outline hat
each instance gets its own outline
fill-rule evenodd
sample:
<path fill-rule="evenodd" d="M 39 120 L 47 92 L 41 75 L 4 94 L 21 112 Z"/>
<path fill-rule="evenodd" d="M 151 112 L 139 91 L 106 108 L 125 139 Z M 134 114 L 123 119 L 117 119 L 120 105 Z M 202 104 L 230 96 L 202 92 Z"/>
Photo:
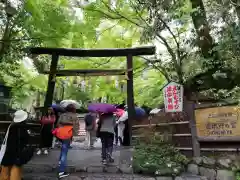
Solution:
<path fill-rule="evenodd" d="M 14 117 L 13 121 L 16 123 L 19 123 L 25 121 L 28 117 L 28 113 L 22 110 L 19 110 L 14 113 Z"/>

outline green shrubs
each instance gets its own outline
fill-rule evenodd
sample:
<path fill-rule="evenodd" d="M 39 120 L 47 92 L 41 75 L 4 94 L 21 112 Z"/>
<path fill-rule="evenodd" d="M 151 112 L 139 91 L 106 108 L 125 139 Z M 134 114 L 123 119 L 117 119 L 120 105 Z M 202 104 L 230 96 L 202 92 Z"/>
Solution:
<path fill-rule="evenodd" d="M 240 172 L 237 172 L 236 175 L 236 180 L 240 180 Z"/>
<path fill-rule="evenodd" d="M 155 175 L 174 176 L 180 174 L 185 168 L 185 166 L 189 163 L 188 159 L 172 146 L 162 140 L 162 136 L 151 134 L 151 136 L 149 136 L 137 141 L 136 144 L 134 151 L 133 158 L 133 169 L 135 173 L 139 173 Z"/>

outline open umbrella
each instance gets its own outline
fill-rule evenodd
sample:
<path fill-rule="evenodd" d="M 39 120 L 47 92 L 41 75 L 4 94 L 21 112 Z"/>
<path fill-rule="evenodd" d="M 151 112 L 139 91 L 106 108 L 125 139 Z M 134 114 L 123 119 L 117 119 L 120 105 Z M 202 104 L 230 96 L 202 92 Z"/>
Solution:
<path fill-rule="evenodd" d="M 65 112 L 65 109 L 58 104 L 52 104 L 52 106 L 51 106 L 55 112 Z"/>
<path fill-rule="evenodd" d="M 145 116 L 146 114 L 145 110 L 141 108 L 137 107 L 135 107 L 136 116 L 139 117 Z M 126 121 L 128 118 L 128 113 L 126 110 L 121 117 L 120 116 L 119 121 Z"/>
<path fill-rule="evenodd" d="M 108 113 L 113 113 L 117 111 L 117 109 L 114 105 L 105 103 L 91 103 L 90 105 L 89 103 L 88 110 L 92 112 Z"/>
<path fill-rule="evenodd" d="M 64 108 L 65 108 L 69 105 L 71 104 L 75 106 L 76 109 L 80 109 L 81 108 L 81 104 L 79 103 L 75 100 L 64 100 L 60 102 L 60 106 Z"/>
<path fill-rule="evenodd" d="M 161 110 L 162 109 L 154 108 L 156 109 L 152 109 L 150 112 L 150 114 L 158 114 Z"/>

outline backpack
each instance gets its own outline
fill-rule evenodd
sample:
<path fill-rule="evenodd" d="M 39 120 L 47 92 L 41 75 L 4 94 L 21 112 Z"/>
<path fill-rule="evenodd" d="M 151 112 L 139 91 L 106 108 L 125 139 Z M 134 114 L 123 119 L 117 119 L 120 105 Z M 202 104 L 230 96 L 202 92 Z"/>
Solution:
<path fill-rule="evenodd" d="M 84 117 L 85 125 L 86 123 L 86 128 L 87 130 L 91 130 L 93 127 L 93 123 L 95 119 L 93 115 L 89 114 L 88 114 Z"/>

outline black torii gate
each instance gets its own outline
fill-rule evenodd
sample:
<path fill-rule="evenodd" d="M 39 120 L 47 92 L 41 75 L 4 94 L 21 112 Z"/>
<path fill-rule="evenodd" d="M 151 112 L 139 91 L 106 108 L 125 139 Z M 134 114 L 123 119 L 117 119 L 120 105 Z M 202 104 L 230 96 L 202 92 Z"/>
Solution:
<path fill-rule="evenodd" d="M 47 91 L 44 104 L 44 109 L 46 109 L 52 105 L 53 96 L 55 85 L 56 80 L 56 76 L 86 76 L 84 75 L 93 76 L 98 76 L 121 75 L 127 75 L 127 101 L 129 121 L 129 136 L 131 140 L 132 134 L 132 121 L 135 117 L 134 99 L 133 86 L 133 56 L 147 55 L 151 55 L 155 54 L 155 46 L 149 46 L 147 47 L 126 48 L 110 49 L 82 49 L 60 48 L 56 48 L 34 47 L 28 48 L 29 53 L 36 55 L 45 54 L 51 55 L 52 59 L 50 67 L 50 71 L 46 71 L 41 73 L 49 74 Z M 79 57 L 120 57 L 125 56 L 127 61 L 127 69 L 109 69 L 111 70 L 103 69 L 90 69 L 68 70 L 57 70 L 58 61 L 60 56 Z"/>

